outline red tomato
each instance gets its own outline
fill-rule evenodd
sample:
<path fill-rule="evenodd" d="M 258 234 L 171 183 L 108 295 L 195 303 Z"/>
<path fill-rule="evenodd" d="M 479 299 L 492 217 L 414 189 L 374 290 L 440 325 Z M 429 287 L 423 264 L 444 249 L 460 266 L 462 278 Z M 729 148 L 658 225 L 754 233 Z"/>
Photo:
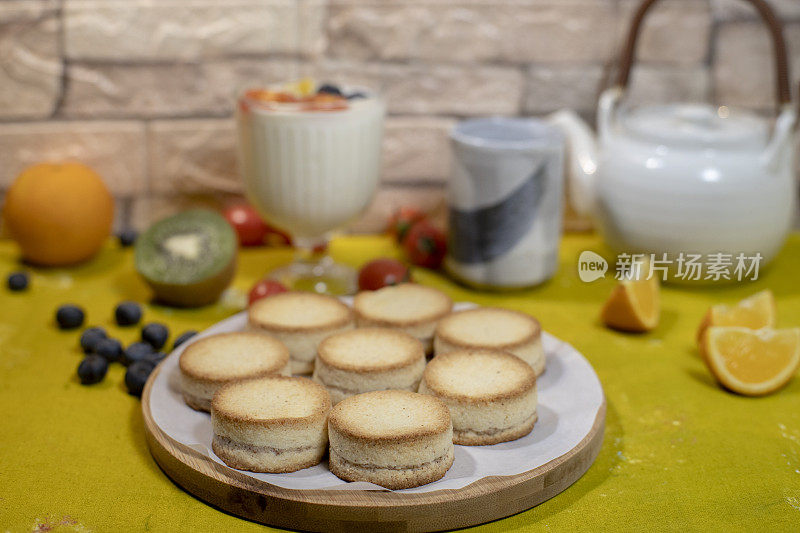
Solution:
<path fill-rule="evenodd" d="M 410 272 L 407 266 L 395 259 L 381 258 L 369 262 L 360 269 L 358 280 L 359 290 L 376 290 L 386 286 L 395 285 L 402 282 L 410 281 Z"/>
<path fill-rule="evenodd" d="M 402 244 L 408 257 L 412 264 L 434 269 L 438 269 L 440 267 L 445 255 L 446 249 L 446 239 L 444 233 L 426 220 L 422 220 L 414 224 L 409 230 Z"/>
<path fill-rule="evenodd" d="M 254 302 L 262 298 L 280 293 L 287 292 L 288 290 L 284 285 L 277 281 L 265 279 L 256 283 L 251 289 L 248 296 L 248 305 L 250 305 Z"/>
<path fill-rule="evenodd" d="M 236 232 L 241 246 L 258 246 L 263 245 L 269 229 L 267 225 L 261 218 L 257 211 L 251 206 L 247 204 L 238 204 L 225 209 L 223 214 Z"/>
<path fill-rule="evenodd" d="M 426 215 L 421 211 L 413 207 L 406 206 L 398 209 L 389 220 L 387 228 L 388 233 L 393 236 L 398 243 L 402 243 L 409 229 L 417 222 L 425 219 Z"/>
<path fill-rule="evenodd" d="M 269 246 L 292 246 L 292 241 L 288 234 L 277 228 L 267 225 L 267 230 L 264 241 Z"/>

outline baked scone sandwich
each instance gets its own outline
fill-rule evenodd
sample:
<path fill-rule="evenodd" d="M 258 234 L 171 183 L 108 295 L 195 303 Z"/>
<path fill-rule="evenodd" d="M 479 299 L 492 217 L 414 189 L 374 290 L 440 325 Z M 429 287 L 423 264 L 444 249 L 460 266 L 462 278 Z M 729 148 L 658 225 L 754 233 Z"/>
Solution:
<path fill-rule="evenodd" d="M 329 395 L 323 387 L 308 378 L 274 376 L 230 383 L 222 387 L 213 398 L 211 412 L 213 435 L 212 447 L 215 454 L 229 466 L 233 468 L 258 472 L 281 473 L 290 472 L 318 464 L 324 455 L 328 445 L 327 419 L 331 406 Z"/>
<path fill-rule="evenodd" d="M 358 327 L 373 326 L 394 328 L 405 332 L 421 341 L 427 353 L 432 353 L 434 331 L 439 320 L 452 310 L 452 301 L 445 293 L 433 288 L 412 283 L 404 283 L 398 285 L 385 287 L 375 291 L 364 291 L 357 294 L 354 299 L 353 306 Z"/>
<path fill-rule="evenodd" d="M 386 328 L 367 328 L 349 330 L 331 335 L 321 342 L 319 346 L 313 376 L 314 380 L 324 385 L 328 390 L 334 405 L 346 398 L 353 395 L 376 390 L 401 389 L 416 392 L 425 366 L 425 353 L 421 342 L 412 336 L 397 330 Z"/>
<path fill-rule="evenodd" d="M 328 424 L 330 443 L 329 465 L 332 473 L 346 481 L 367 481 L 393 490 L 415 487 L 435 481 L 443 477 L 454 461 L 454 448 L 452 440 L 452 426 L 448 409 L 442 401 L 435 397 L 407 391 L 388 390 L 370 392 L 350 397 L 337 404 L 331 411 Z"/>
<path fill-rule="evenodd" d="M 290 375 L 289 350 L 279 341 L 273 337 L 263 333 L 253 332 L 233 332 L 210 336 L 199 340 L 186 347 L 179 360 L 181 389 L 185 402 L 195 410 L 210 411 L 213 394 L 226 383 L 237 380 L 275 375 Z"/>
<path fill-rule="evenodd" d="M 511 353 L 529 364 L 539 377 L 545 370 L 545 356 L 541 340 L 541 326 L 536 319 L 526 314 L 508 309 L 489 307 L 476 308 L 452 313 L 440 320 L 436 330 L 434 345 L 434 351 L 436 355 L 463 348 L 503 350 Z"/>
<path fill-rule="evenodd" d="M 453 425 L 454 443 L 462 445 L 486 445 L 515 440 L 530 433 L 537 419 L 537 401 L 536 376 L 532 368 L 516 356 L 500 351 L 466 349 L 453 351 L 435 357 L 426 367 L 418 392 L 439 397 L 449 408 Z"/>
<path fill-rule="evenodd" d="M 326 295 L 308 292 L 284 292 L 255 301 L 249 308 L 249 327 L 254 330 L 267 332 L 285 344 L 289 348 L 292 374 L 312 374 L 318 345 L 325 338 L 331 334 L 354 328 L 353 314 L 349 307 L 336 298 Z"/>

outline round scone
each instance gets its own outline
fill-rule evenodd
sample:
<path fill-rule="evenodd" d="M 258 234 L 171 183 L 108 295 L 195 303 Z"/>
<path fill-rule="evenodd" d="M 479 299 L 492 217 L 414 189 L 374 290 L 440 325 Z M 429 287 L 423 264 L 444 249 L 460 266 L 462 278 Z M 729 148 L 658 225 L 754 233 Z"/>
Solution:
<path fill-rule="evenodd" d="M 425 354 L 421 341 L 403 332 L 387 328 L 358 328 L 329 336 L 319 344 L 313 379 L 324 385 L 328 390 L 334 405 L 348 397 L 370 391 L 392 389 L 401 389 L 416 392 L 425 367 Z"/>
<path fill-rule="evenodd" d="M 487 350 L 456 350 L 435 357 L 426 367 L 419 389 L 420 393 L 433 395 L 443 400 L 450 410 L 453 426 L 454 443 L 462 445 L 487 445 L 514 440 L 529 434 L 537 419 L 537 401 L 536 376 L 532 368 L 519 358 L 507 352 Z"/>
<path fill-rule="evenodd" d="M 213 397 L 211 412 L 213 435 L 212 447 L 215 454 L 233 468 L 258 472 L 282 473 L 295 471 L 318 464 L 324 455 L 328 444 L 327 419 L 331 406 L 329 395 L 323 387 L 308 378 L 273 376 L 235 382 L 223 386 Z"/>
<path fill-rule="evenodd" d="M 512 353 L 530 365 L 539 377 L 545 370 L 545 356 L 541 341 L 541 326 L 535 318 L 523 313 L 501 308 L 480 307 L 452 313 L 441 320 L 437 326 L 434 343 L 434 350 L 436 355 L 463 348 L 502 350 Z"/>
<path fill-rule="evenodd" d="M 423 344 L 426 353 L 432 353 L 433 337 L 438 321 L 452 310 L 452 301 L 445 293 L 433 288 L 412 283 L 405 283 L 398 285 L 385 287 L 375 291 L 362 291 L 354 297 L 353 307 L 356 317 L 356 322 L 359 327 L 370 326 L 388 327 L 401 330 L 420 340 Z"/>
<path fill-rule="evenodd" d="M 249 308 L 249 328 L 268 332 L 286 345 L 290 353 L 292 374 L 312 374 L 318 345 L 325 338 L 331 334 L 354 328 L 352 312 L 349 307 L 336 298 L 330 296 L 307 292 L 285 292 L 255 301 Z"/>
<path fill-rule="evenodd" d="M 388 390 L 369 392 L 347 398 L 332 408 L 328 422 L 330 445 L 329 465 L 332 473 L 347 481 L 366 481 L 394 490 L 419 486 L 442 478 L 453 463 L 454 453 L 450 415 L 446 405 L 436 397 L 407 391 Z"/>
<path fill-rule="evenodd" d="M 181 374 L 181 389 L 185 402 L 195 410 L 210 411 L 213 394 L 224 384 L 236 380 L 274 375 L 290 375 L 289 350 L 278 340 L 264 333 L 252 332 L 234 332 L 210 336 L 199 340 L 188 346 L 180 356 L 179 367 Z"/>

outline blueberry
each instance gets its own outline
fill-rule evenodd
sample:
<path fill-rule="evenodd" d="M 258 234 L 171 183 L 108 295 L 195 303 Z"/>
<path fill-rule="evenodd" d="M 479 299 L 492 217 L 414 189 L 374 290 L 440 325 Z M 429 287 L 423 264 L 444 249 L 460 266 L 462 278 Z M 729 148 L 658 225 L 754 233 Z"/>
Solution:
<path fill-rule="evenodd" d="M 138 236 L 137 232 L 132 229 L 125 229 L 120 232 L 117 236 L 120 244 L 123 247 L 128 247 L 132 246 L 135 242 Z"/>
<path fill-rule="evenodd" d="M 56 321 L 60 329 L 74 329 L 79 327 L 83 324 L 84 318 L 84 311 L 77 306 L 69 304 L 63 305 L 58 308 L 56 314 Z"/>
<path fill-rule="evenodd" d="M 95 353 L 105 358 L 109 362 L 119 361 L 122 359 L 123 351 L 121 343 L 117 340 L 112 338 L 107 338 L 99 341 L 95 347 Z"/>
<path fill-rule="evenodd" d="M 145 342 L 136 342 L 128 346 L 123 355 L 122 363 L 126 366 L 129 366 L 135 362 L 148 359 L 154 352 L 154 351 L 151 345 Z"/>
<path fill-rule="evenodd" d="M 149 323 L 142 328 L 141 335 L 141 339 L 145 342 L 149 343 L 156 350 L 161 349 L 165 344 L 169 335 L 167 327 L 159 323 Z"/>
<path fill-rule="evenodd" d="M 125 383 L 129 394 L 136 396 L 141 396 L 145 384 L 149 376 L 155 367 L 150 361 L 137 361 L 129 366 L 125 375 Z"/>
<path fill-rule="evenodd" d="M 144 359 L 149 362 L 150 362 L 155 366 L 162 362 L 166 358 L 167 354 L 163 352 L 152 352 Z"/>
<path fill-rule="evenodd" d="M 78 366 L 77 373 L 82 384 L 85 385 L 93 384 L 102 381 L 106 374 L 108 369 L 108 361 L 99 355 L 92 354 L 85 357 Z"/>
<path fill-rule="evenodd" d="M 92 327 L 83 331 L 80 338 L 80 345 L 85 354 L 91 353 L 96 351 L 96 347 L 99 342 L 107 338 L 106 331 L 99 327 Z"/>
<path fill-rule="evenodd" d="M 340 88 L 333 84 L 325 83 L 320 86 L 317 91 L 318 94 L 328 94 L 341 96 L 342 94 Z"/>
<path fill-rule="evenodd" d="M 366 98 L 366 94 L 362 92 L 354 92 L 349 94 L 345 97 L 349 100 L 360 99 Z"/>
<path fill-rule="evenodd" d="M 175 349 L 189 339 L 197 334 L 197 331 L 193 330 L 188 330 L 180 335 L 180 336 L 176 338 L 173 344 L 173 350 Z"/>
<path fill-rule="evenodd" d="M 115 319 L 118 326 L 129 326 L 138 324 L 142 317 L 142 311 L 140 305 L 134 302 L 126 301 L 126 302 L 119 303 L 115 309 Z"/>
<path fill-rule="evenodd" d="M 27 289 L 29 282 L 28 275 L 24 272 L 14 272 L 9 275 L 7 279 L 7 285 L 8 289 L 15 292 L 20 291 Z"/>

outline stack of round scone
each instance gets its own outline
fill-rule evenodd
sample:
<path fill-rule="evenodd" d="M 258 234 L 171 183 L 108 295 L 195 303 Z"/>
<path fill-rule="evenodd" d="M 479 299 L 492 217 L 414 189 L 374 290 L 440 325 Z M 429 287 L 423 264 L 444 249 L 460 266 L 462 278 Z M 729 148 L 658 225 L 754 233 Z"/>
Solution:
<path fill-rule="evenodd" d="M 476 308 L 452 313 L 440 320 L 435 333 L 434 348 L 436 356 L 457 349 L 485 349 L 506 351 L 518 357 L 529 364 L 539 377 L 545 370 L 545 356 L 541 341 L 541 327 L 537 320 L 527 314 L 502 308 L 486 307 Z"/>
<path fill-rule="evenodd" d="M 179 367 L 181 374 L 181 388 L 185 402 L 191 407 L 198 410 L 210 411 L 212 398 L 218 389 L 227 383 L 239 380 L 277 374 L 290 376 L 289 359 L 289 351 L 283 344 L 271 336 L 254 332 L 233 332 L 206 337 L 198 340 L 189 345 L 180 356 Z"/>
<path fill-rule="evenodd" d="M 464 445 L 489 445 L 518 439 L 530 433 L 537 419 L 537 401 L 536 376 L 532 368 L 519 358 L 506 352 L 485 350 L 455 350 L 435 357 L 426 367 L 419 389 L 420 393 L 429 394 L 439 398 L 448 406 L 452 418 L 454 443 Z"/>
<path fill-rule="evenodd" d="M 454 462 L 454 445 L 490 445 L 517 439 L 529 434 L 537 420 L 537 376 L 544 371 L 545 362 L 539 323 L 529 315 L 504 309 L 483 307 L 453 313 L 450 297 L 435 289 L 407 283 L 356 295 L 352 310 L 337 298 L 304 292 L 287 292 L 258 300 L 248 310 L 248 331 L 210 336 L 188 344 L 179 360 L 184 401 L 194 409 L 211 411 L 214 453 L 230 467 L 258 472 L 289 472 L 318 464 L 329 449 L 331 472 L 347 481 L 366 481 L 392 489 L 412 488 L 442 478 Z M 288 374 L 312 374 L 312 379 L 292 377 Z M 436 357 L 425 363 L 432 347 Z"/>
<path fill-rule="evenodd" d="M 421 341 L 427 354 L 432 352 L 434 334 L 438 321 L 452 310 L 452 300 L 441 291 L 428 287 L 411 283 L 405 283 L 398 285 L 385 287 L 375 291 L 363 291 L 356 295 L 352 304 L 358 327 L 375 326 L 393 328 L 405 332 Z"/>
<path fill-rule="evenodd" d="M 290 351 L 292 374 L 309 374 L 313 372 L 317 349 L 320 342 L 332 334 L 354 328 L 353 316 L 349 307 L 334 297 L 308 292 L 286 292 L 258 300 L 250 306 L 248 314 L 250 328 L 257 331 L 267 332 L 285 344 Z"/>
<path fill-rule="evenodd" d="M 328 423 L 330 442 L 330 471 L 346 481 L 367 481 L 391 489 L 409 488 L 432 482 L 443 477 L 454 461 L 452 424 L 447 406 L 437 398 L 406 391 L 389 390 L 370 392 L 350 397 L 336 405 L 331 412 Z"/>
<path fill-rule="evenodd" d="M 369 391 L 393 389 L 416 391 L 425 367 L 425 354 L 421 342 L 408 334 L 396 330 L 384 328 L 358 328 L 329 336 L 319 344 L 313 379 L 326 387 L 334 404 L 354 395 Z"/>

